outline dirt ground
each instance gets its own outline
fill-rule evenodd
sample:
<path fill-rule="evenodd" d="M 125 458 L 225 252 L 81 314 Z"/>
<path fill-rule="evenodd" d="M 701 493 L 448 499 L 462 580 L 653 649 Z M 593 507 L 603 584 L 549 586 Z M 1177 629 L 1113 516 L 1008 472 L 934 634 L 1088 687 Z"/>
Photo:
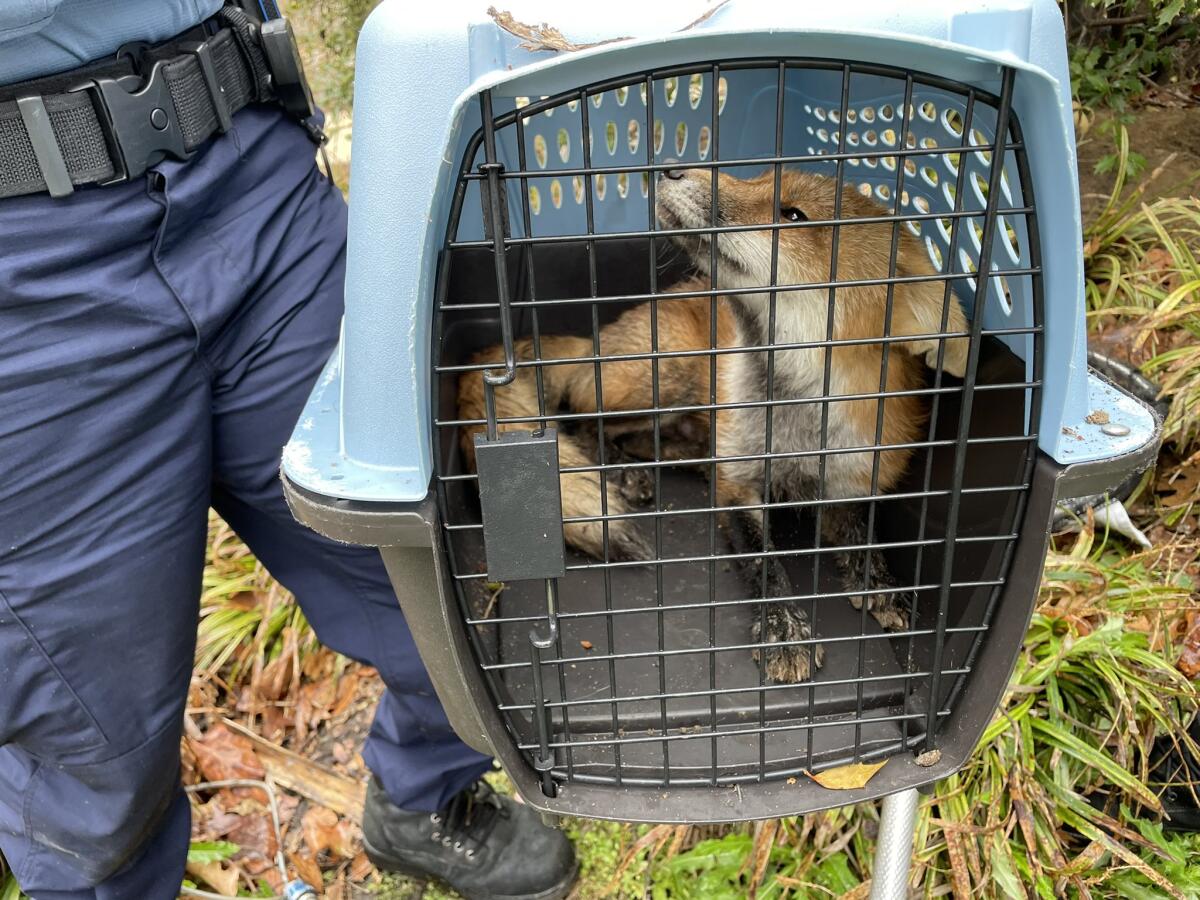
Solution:
<path fill-rule="evenodd" d="M 1189 189 L 1180 190 L 1180 185 L 1190 177 L 1200 172 L 1200 105 L 1163 107 L 1145 106 L 1133 112 L 1133 120 L 1128 126 L 1131 150 L 1146 157 L 1145 177 L 1162 167 L 1148 188 L 1146 199 L 1200 192 L 1200 184 L 1194 182 Z M 1078 151 L 1083 216 L 1085 223 L 1110 193 L 1113 177 L 1111 173 L 1097 175 L 1094 170 L 1096 163 L 1114 149 L 1113 139 L 1103 126 L 1106 118 L 1098 116 L 1079 140 Z"/>

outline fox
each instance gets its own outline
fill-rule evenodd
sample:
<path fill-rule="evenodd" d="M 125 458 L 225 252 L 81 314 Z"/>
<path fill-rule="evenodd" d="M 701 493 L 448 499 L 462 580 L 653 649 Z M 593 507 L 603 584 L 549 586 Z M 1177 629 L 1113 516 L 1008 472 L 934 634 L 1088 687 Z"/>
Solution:
<path fill-rule="evenodd" d="M 776 191 L 774 170 L 746 180 L 707 168 L 661 169 L 655 181 L 655 217 L 695 272 L 656 298 L 631 307 L 599 330 L 600 403 L 594 361 L 539 365 L 546 415 L 661 409 L 657 458 L 708 462 L 715 443 L 715 498 L 722 532 L 745 579 L 754 586 L 765 581 L 767 606 L 752 627 L 753 655 L 774 682 L 804 682 L 823 661 L 823 645 L 813 641 L 808 615 L 792 594 L 789 577 L 764 529 L 764 471 L 770 453 L 771 499 L 848 502 L 822 504 L 821 540 L 834 554 L 835 567 L 856 610 L 864 604 L 883 629 L 906 630 L 911 594 L 899 589 L 880 550 L 862 548 L 871 542 L 860 499 L 892 489 L 903 475 L 929 416 L 922 397 L 907 392 L 924 386 L 924 367 L 963 377 L 969 349 L 967 317 L 941 280 L 898 280 L 890 288 L 877 280 L 935 275 L 929 256 L 908 230 L 886 221 L 846 222 L 884 216 L 890 211 L 847 184 L 839 190 L 835 178 L 783 168 Z M 653 561 L 654 545 L 627 514 L 654 496 L 646 470 L 624 465 L 607 473 L 608 558 Z M 568 520 L 602 515 L 601 473 L 583 470 L 559 475 L 566 543 L 593 557 L 605 559 L 604 522 Z M 652 415 L 605 418 L 606 463 L 621 457 L 655 460 Z M 518 366 L 515 380 L 495 391 L 496 418 L 538 416 L 539 398 L 535 366 Z M 591 336 L 541 335 L 538 356 L 529 337 L 514 341 L 517 361 L 591 359 L 595 352 Z M 596 465 L 598 447 L 585 430 L 558 433 L 560 469 Z M 485 417 L 483 381 L 478 371 L 465 371 L 457 383 L 460 419 L 481 420 Z M 710 433 L 712 334 L 717 352 L 715 436 Z M 461 428 L 460 441 L 467 466 L 474 470 L 474 425 Z M 472 356 L 475 365 L 497 363 L 502 351 L 496 345 Z M 681 234 L 677 230 L 754 225 L 770 228 Z M 652 323 L 657 336 L 657 397 L 650 360 Z M 500 422 L 499 430 L 530 430 L 527 424 Z M 711 297 L 697 292 L 719 290 L 714 324 Z M 770 383 L 771 431 L 767 444 L 768 379 Z M 877 441 L 880 394 L 886 394 Z M 786 347 L 772 352 L 736 348 Z M 836 242 L 832 219 L 841 219 Z M 828 284 L 836 281 L 832 306 Z"/>

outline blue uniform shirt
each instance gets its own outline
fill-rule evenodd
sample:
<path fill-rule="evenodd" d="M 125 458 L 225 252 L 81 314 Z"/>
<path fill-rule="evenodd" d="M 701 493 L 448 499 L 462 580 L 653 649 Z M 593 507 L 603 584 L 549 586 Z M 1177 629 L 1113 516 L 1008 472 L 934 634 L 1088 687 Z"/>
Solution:
<path fill-rule="evenodd" d="M 8 84 L 66 71 L 113 53 L 122 45 L 132 41 L 160 42 L 184 31 L 216 13 L 223 4 L 223 0 L 0 0 L 0 84 Z"/>

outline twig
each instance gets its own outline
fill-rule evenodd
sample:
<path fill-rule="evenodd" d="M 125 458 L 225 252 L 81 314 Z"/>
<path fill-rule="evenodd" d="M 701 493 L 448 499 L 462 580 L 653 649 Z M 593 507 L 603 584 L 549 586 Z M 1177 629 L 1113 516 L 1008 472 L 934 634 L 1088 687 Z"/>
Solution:
<path fill-rule="evenodd" d="M 568 40 L 560 30 L 544 22 L 538 25 L 519 22 L 509 11 L 499 11 L 493 6 L 488 8 L 487 13 L 499 28 L 524 40 L 518 47 L 530 51 L 575 52 L 618 42 L 633 40 L 634 36 L 623 36 L 590 43 L 578 43 Z M 703 23 L 730 0 L 720 0 L 700 16 L 674 33 L 685 32 Z"/>

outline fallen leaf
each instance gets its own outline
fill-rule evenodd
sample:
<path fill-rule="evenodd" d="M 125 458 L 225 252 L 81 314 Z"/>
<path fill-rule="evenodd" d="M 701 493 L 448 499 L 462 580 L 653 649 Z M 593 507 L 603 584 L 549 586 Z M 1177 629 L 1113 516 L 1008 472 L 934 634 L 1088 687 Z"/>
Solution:
<path fill-rule="evenodd" d="M 585 640 L 580 640 L 580 646 L 585 650 L 593 650 L 593 645 L 591 641 Z"/>
<path fill-rule="evenodd" d="M 304 841 L 310 851 L 315 857 L 326 850 L 337 857 L 350 859 L 356 855 L 354 824 L 340 818 L 331 810 L 321 807 L 313 807 L 304 815 L 301 825 Z"/>
<path fill-rule="evenodd" d="M 186 870 L 189 874 L 213 888 L 215 892 L 227 896 L 236 896 L 240 878 L 239 872 L 237 868 L 221 861 L 197 862 L 189 861 L 186 866 Z"/>
<path fill-rule="evenodd" d="M 1193 679 L 1200 677 L 1200 617 L 1198 617 L 1185 637 L 1182 649 L 1176 663 L 1177 668 L 1186 678 Z"/>
<path fill-rule="evenodd" d="M 298 852 L 288 854 L 288 858 L 298 877 L 309 885 L 314 887 L 322 885 L 323 881 L 321 869 L 313 855 L 309 853 Z"/>
<path fill-rule="evenodd" d="M 350 866 L 349 873 L 351 880 L 355 882 L 361 882 L 369 878 L 374 871 L 374 866 L 369 859 L 364 851 L 360 851 L 353 859 Z"/>
<path fill-rule="evenodd" d="M 814 774 L 806 773 L 811 778 L 824 788 L 834 790 L 850 790 L 864 787 L 877 772 L 886 764 L 886 760 L 878 763 L 861 763 L 845 765 Z"/>
<path fill-rule="evenodd" d="M 790 785 L 794 785 L 797 783 L 797 779 L 794 777 L 790 777 L 786 779 L 786 784 Z"/>

